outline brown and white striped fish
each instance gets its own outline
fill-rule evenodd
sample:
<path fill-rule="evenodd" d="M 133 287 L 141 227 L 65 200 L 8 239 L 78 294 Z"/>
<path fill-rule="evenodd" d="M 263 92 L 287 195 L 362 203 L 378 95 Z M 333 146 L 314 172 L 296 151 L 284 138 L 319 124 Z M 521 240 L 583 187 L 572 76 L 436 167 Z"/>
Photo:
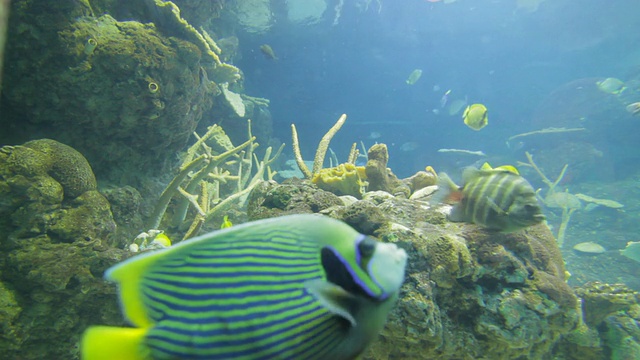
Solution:
<path fill-rule="evenodd" d="M 493 230 L 504 232 L 512 232 L 544 221 L 545 217 L 542 213 L 534 189 L 527 180 L 512 171 L 505 169 L 495 169 L 481 170 L 473 168 L 466 168 L 463 173 L 464 186 L 458 187 L 445 173 L 439 174 L 438 191 L 430 203 L 446 203 L 454 205 L 448 219 L 455 222 L 468 222 L 477 224 Z"/>

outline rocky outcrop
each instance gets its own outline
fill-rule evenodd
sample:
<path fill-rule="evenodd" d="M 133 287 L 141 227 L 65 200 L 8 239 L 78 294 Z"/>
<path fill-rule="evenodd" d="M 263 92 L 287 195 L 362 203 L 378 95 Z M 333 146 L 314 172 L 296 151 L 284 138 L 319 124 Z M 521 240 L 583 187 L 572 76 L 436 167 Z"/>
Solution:
<path fill-rule="evenodd" d="M 425 202 L 410 200 L 381 191 L 368 193 L 359 201 L 346 201 L 339 206 L 333 202 L 318 206 L 306 201 L 325 197 L 325 192 L 304 184 L 296 185 L 265 184 L 254 189 L 249 201 L 250 219 L 296 212 L 319 212 L 343 220 L 361 232 L 402 247 L 409 253 L 407 276 L 397 305 L 379 339 L 367 353 L 366 359 L 519 359 L 544 359 L 564 335 L 569 333 L 577 326 L 581 314 L 576 296 L 565 281 L 565 269 L 556 241 L 546 225 L 540 225 L 510 234 L 490 232 L 471 224 L 456 224 L 446 221 L 443 209 L 430 208 Z"/>

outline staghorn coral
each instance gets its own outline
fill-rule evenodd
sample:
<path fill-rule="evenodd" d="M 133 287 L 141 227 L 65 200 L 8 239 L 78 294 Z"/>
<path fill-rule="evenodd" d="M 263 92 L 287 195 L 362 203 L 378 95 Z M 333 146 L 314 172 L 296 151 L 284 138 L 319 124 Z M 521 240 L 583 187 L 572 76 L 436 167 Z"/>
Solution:
<path fill-rule="evenodd" d="M 294 124 L 291 125 L 292 135 L 292 144 L 295 157 L 298 166 L 307 179 L 311 179 L 313 175 L 317 173 L 322 169 L 325 157 L 331 140 L 343 125 L 346 120 L 347 116 L 346 114 L 342 114 L 335 124 L 329 129 L 327 133 L 323 136 L 318 145 L 314 159 L 313 169 L 309 170 L 304 161 L 300 150 L 297 132 Z"/>
<path fill-rule="evenodd" d="M 197 141 L 188 149 L 176 176 L 170 181 L 158 199 L 148 223 L 148 229 L 157 229 L 160 225 L 170 202 L 174 197 L 178 197 L 176 206 L 173 210 L 169 224 L 181 230 L 185 224 L 191 224 L 181 239 L 185 239 L 195 236 L 206 222 L 217 216 L 233 202 L 238 202 L 242 205 L 252 188 L 264 179 L 271 179 L 275 174 L 269 166 L 281 154 L 284 143 L 272 157 L 272 147 L 267 148 L 263 159 L 259 160 L 253 150 L 258 146 L 251 132 L 251 122 L 248 121 L 248 140 L 237 146 L 233 145 L 220 126 L 214 125 L 201 137 L 196 134 Z M 196 212 L 190 220 L 187 215 L 190 207 Z M 235 185 L 226 190 L 222 187 L 228 182 Z"/>

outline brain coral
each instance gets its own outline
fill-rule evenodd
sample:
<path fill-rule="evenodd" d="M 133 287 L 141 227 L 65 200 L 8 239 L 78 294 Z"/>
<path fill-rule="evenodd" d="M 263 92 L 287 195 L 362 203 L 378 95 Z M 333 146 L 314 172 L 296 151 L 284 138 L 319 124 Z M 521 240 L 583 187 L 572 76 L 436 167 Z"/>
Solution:
<path fill-rule="evenodd" d="M 51 139 L 40 139 L 27 142 L 23 146 L 36 150 L 38 152 L 37 157 L 41 160 L 40 169 L 45 172 L 62 185 L 65 197 L 72 199 L 77 197 L 87 191 L 96 189 L 96 179 L 88 162 L 81 154 L 71 147 Z"/>

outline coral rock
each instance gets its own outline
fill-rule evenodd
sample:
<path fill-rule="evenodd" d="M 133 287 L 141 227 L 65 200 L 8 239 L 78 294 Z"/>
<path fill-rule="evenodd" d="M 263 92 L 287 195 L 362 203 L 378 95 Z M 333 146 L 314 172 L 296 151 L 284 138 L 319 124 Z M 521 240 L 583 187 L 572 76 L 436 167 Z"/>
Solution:
<path fill-rule="evenodd" d="M 580 315 L 576 297 L 564 281 L 564 264 L 556 242 L 548 228 L 542 224 L 511 234 L 489 232 L 475 225 L 446 222 L 444 215 L 420 202 L 406 199 L 401 196 L 383 196 L 376 192 L 359 201 L 345 205 L 326 205 L 320 212 L 347 222 L 363 233 L 375 236 L 382 241 L 393 242 L 407 251 L 409 258 L 406 280 L 402 288 L 400 298 L 379 338 L 366 352 L 363 359 L 515 359 L 519 358 L 542 359 L 547 357 L 563 336 L 569 334 L 579 322 Z M 282 208 L 289 212 L 299 210 L 306 212 L 315 207 L 312 202 L 305 205 L 304 201 L 319 193 L 304 182 L 292 182 L 281 185 L 271 183 L 260 190 L 255 189 L 249 201 L 249 206 L 255 216 L 282 214 Z M 275 194 L 292 194 L 284 201 L 275 201 Z M 295 208 L 291 206 L 295 197 Z"/>

